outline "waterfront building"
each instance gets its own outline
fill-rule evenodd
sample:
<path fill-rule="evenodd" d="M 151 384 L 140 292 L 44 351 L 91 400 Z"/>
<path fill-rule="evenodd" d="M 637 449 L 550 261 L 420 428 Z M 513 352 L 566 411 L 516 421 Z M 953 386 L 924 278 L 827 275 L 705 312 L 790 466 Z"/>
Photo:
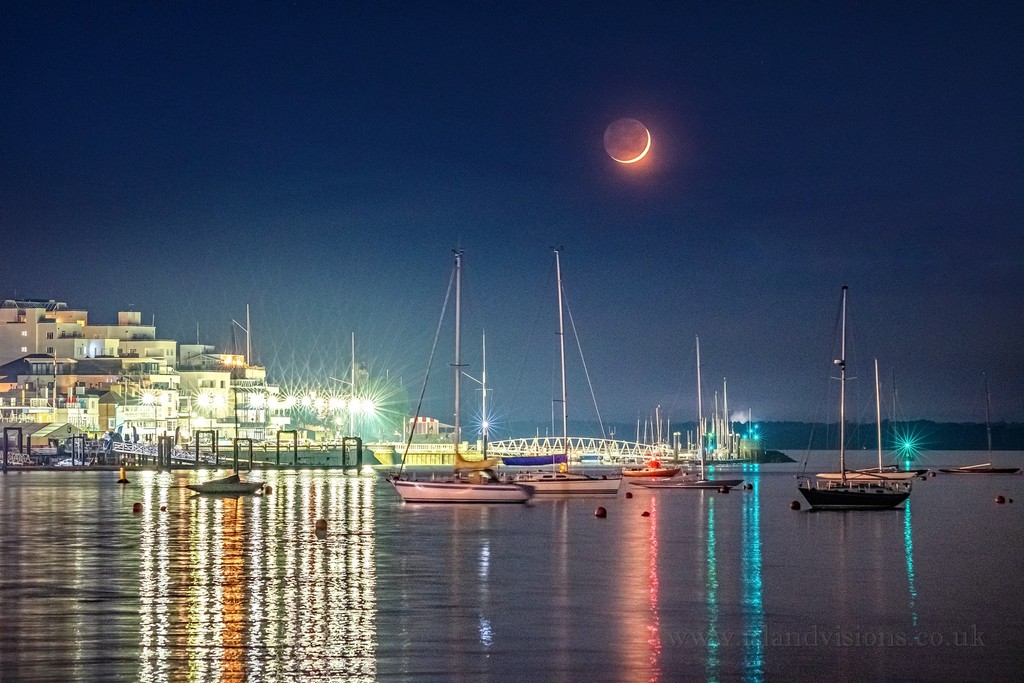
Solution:
<path fill-rule="evenodd" d="M 88 312 L 55 300 L 9 299 L 0 301 L 0 423 L 68 423 L 93 436 L 113 431 L 126 440 L 153 442 L 160 436 L 170 436 L 187 443 L 194 429 L 215 429 L 222 439 L 241 438 L 263 440 L 288 427 L 289 419 L 277 402 L 278 388 L 267 383 L 265 368 L 249 365 L 242 355 L 217 353 L 211 345 L 179 344 L 174 340 L 157 338 L 155 325 L 143 325 L 141 311 L 120 311 L 115 325 L 90 324 Z"/>

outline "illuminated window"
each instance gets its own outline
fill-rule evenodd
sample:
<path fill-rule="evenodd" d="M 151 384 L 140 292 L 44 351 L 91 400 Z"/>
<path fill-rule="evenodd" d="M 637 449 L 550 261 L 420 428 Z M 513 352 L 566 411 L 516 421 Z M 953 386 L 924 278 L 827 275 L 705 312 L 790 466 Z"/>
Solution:
<path fill-rule="evenodd" d="M 22 353 L 27 353 L 27 347 L 24 346 L 20 348 Z"/>
<path fill-rule="evenodd" d="M 27 334 L 27 330 L 23 330 L 22 332 L 21 330 L 21 336 L 25 337 L 29 336 Z"/>

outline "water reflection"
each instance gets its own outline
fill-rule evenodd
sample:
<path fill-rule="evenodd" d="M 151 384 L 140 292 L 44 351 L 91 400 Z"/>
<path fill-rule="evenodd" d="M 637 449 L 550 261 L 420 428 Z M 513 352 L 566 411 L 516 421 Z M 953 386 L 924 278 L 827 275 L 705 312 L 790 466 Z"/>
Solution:
<path fill-rule="evenodd" d="M 705 580 L 706 590 L 707 634 L 707 652 L 705 672 L 705 681 L 717 681 L 719 664 L 718 601 L 718 571 L 715 550 L 715 497 L 705 496 L 706 504 L 706 574 Z"/>
<path fill-rule="evenodd" d="M 907 576 L 908 580 L 909 602 L 912 626 L 916 628 L 918 625 L 918 618 L 916 602 L 917 600 L 917 591 L 915 577 L 913 550 L 911 500 L 908 498 L 904 505 L 904 544 Z"/>
<path fill-rule="evenodd" d="M 744 680 L 758 683 L 764 679 L 764 650 L 765 642 L 761 542 L 760 497 L 760 481 L 758 485 L 744 495 L 742 511 L 742 541 L 743 553 L 741 562 L 743 591 L 742 596 L 746 623 L 743 631 L 744 637 Z"/>
<path fill-rule="evenodd" d="M 262 680 L 298 679 L 303 680 L 374 680 L 376 673 L 375 538 L 374 534 L 373 480 L 307 472 L 267 476 L 276 492 L 268 497 L 188 497 L 175 514 L 148 513 L 139 528 L 140 679 L 148 680 L 238 681 L 257 676 Z M 174 496 L 187 496 L 170 475 L 151 475 L 141 480 L 147 508 L 154 512 L 164 505 L 174 508 Z M 327 534 L 318 539 L 312 531 L 317 518 L 328 520 Z"/>

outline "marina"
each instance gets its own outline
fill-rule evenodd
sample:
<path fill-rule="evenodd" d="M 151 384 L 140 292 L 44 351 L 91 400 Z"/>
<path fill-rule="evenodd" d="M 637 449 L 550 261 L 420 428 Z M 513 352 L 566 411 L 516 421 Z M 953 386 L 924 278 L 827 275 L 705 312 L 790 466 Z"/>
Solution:
<path fill-rule="evenodd" d="M 83 680 L 494 680 L 906 680 L 1010 680 L 1018 677 L 1024 637 L 1024 569 L 1004 541 L 1024 531 L 1024 477 L 935 476 L 919 483 L 904 509 L 869 513 L 791 511 L 797 465 L 736 466 L 753 488 L 680 494 L 632 487 L 633 497 L 545 497 L 524 505 L 427 505 L 402 503 L 380 471 L 366 477 L 335 470 L 269 470 L 250 474 L 272 488 L 271 494 L 238 497 L 194 496 L 185 486 L 199 475 L 189 472 L 130 472 L 127 486 L 105 471 L 10 472 L 0 477 L 0 649 L 4 679 L 45 682 L 58 669 Z M 925 452 L 919 459 L 932 469 L 978 457 L 977 453 Z M 1019 463 L 1024 453 L 999 452 L 995 464 Z M 869 466 L 872 454 L 850 454 L 855 466 Z M 826 463 L 835 454 L 814 452 L 810 461 Z M 595 518 L 595 505 L 607 508 L 607 518 Z M 997 505 L 997 493 L 1019 502 Z"/>

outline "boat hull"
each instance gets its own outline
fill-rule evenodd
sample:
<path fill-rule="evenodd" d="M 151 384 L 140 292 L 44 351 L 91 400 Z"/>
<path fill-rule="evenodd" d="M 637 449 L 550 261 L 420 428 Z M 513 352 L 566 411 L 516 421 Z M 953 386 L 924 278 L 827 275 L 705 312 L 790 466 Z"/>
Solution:
<path fill-rule="evenodd" d="M 818 510 L 884 510 L 896 508 L 910 496 L 910 489 L 901 487 L 897 488 L 864 484 L 830 485 L 823 486 L 800 486 L 798 490 L 812 508 Z"/>
<path fill-rule="evenodd" d="M 261 490 L 264 484 L 260 482 L 243 481 L 236 475 L 230 475 L 227 477 L 209 480 L 201 483 L 185 485 L 187 488 L 197 493 L 203 494 L 224 495 L 239 495 L 252 494 Z"/>
<path fill-rule="evenodd" d="M 740 485 L 743 480 L 739 479 L 699 480 L 691 480 L 684 480 L 654 481 L 638 481 L 630 482 L 647 488 L 658 489 L 708 489 L 733 488 Z"/>
<path fill-rule="evenodd" d="M 682 469 L 678 467 L 672 468 L 640 468 L 634 469 L 624 468 L 622 471 L 622 477 L 639 478 L 664 478 L 675 477 Z"/>
<path fill-rule="evenodd" d="M 502 463 L 507 466 L 523 467 L 540 466 L 548 466 L 567 462 L 567 455 L 563 454 L 536 456 L 501 456 Z"/>
<path fill-rule="evenodd" d="M 581 495 L 614 494 L 618 492 L 621 479 L 617 478 L 600 478 L 568 473 L 544 473 L 526 473 L 519 475 L 515 478 L 516 482 L 532 487 L 535 495 L 543 495 L 554 494 L 558 495 L 575 494 Z"/>
<path fill-rule="evenodd" d="M 399 496 L 407 503 L 525 503 L 533 496 L 533 488 L 521 484 L 453 482 L 420 481 L 399 479 L 391 482 Z"/>
<path fill-rule="evenodd" d="M 939 471 L 943 473 L 954 474 L 1015 474 L 1020 472 L 1020 468 L 973 468 L 968 467 L 964 468 L 956 468 L 940 469 Z"/>

